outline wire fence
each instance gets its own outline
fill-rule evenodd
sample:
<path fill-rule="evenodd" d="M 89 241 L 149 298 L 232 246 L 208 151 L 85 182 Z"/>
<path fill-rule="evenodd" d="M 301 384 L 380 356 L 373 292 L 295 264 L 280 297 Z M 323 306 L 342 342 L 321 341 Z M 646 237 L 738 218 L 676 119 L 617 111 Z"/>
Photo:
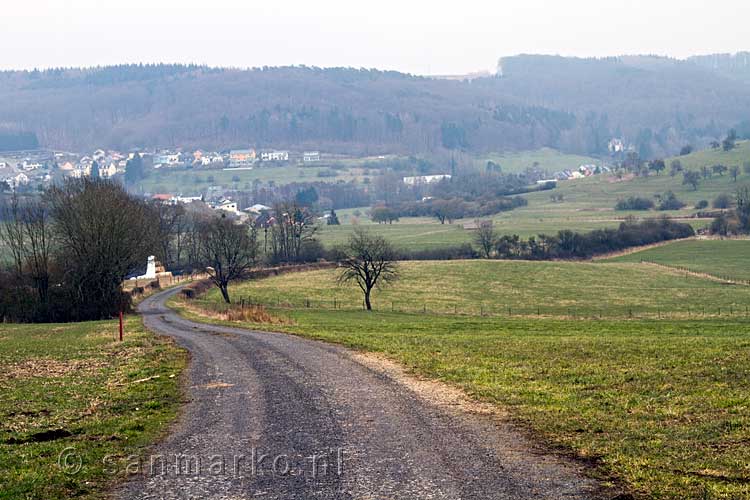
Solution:
<path fill-rule="evenodd" d="M 665 268 L 686 273 L 686 277 L 692 275 L 722 281 L 728 284 L 736 284 L 750 286 L 750 280 L 742 279 L 735 277 L 709 273 L 702 270 L 693 269 L 685 266 L 677 266 L 641 259 L 640 262 Z"/>
<path fill-rule="evenodd" d="M 729 318 L 738 319 L 750 318 L 750 304 L 746 305 L 735 303 L 724 305 L 686 306 L 682 308 L 667 308 L 620 305 L 602 305 L 598 307 L 584 306 L 564 306 L 544 304 L 519 306 L 515 305 L 501 306 L 494 304 L 447 304 L 423 302 L 387 301 L 377 301 L 372 305 L 375 311 L 380 312 L 435 316 L 506 318 L 551 318 L 592 320 L 615 319 L 652 319 L 656 320 L 675 319 Z M 279 297 L 274 300 L 259 300 L 248 297 L 239 297 L 231 304 L 208 300 L 198 299 L 200 307 L 215 313 L 226 313 L 252 307 L 293 311 L 360 311 L 365 309 L 364 304 L 348 299 L 295 298 Z"/>

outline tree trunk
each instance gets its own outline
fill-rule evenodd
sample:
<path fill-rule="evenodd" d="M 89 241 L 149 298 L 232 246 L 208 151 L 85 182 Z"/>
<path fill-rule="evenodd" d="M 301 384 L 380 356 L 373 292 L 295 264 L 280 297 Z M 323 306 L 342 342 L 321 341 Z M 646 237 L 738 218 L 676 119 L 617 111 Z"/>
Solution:
<path fill-rule="evenodd" d="M 366 309 L 369 311 L 373 310 L 372 309 L 371 302 L 370 298 L 371 290 L 367 290 L 365 293 L 365 299 Z"/>
<path fill-rule="evenodd" d="M 223 298 L 226 303 L 230 305 L 231 301 L 228 292 L 228 284 L 221 284 L 219 287 Z"/>

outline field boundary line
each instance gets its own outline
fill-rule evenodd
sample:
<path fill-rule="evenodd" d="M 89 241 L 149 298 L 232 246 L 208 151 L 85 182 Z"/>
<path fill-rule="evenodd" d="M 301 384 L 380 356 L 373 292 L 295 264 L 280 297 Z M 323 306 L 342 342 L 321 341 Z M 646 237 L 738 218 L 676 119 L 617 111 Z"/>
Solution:
<path fill-rule="evenodd" d="M 677 271 L 686 275 L 726 284 L 731 284 L 745 286 L 750 286 L 750 280 L 742 280 L 730 277 L 723 277 L 700 271 L 695 271 L 685 267 L 668 265 L 646 260 L 641 260 L 641 264 L 644 264 L 673 271 Z"/>
<path fill-rule="evenodd" d="M 618 251 L 601 254 L 591 257 L 590 261 L 600 261 L 625 256 L 644 251 L 668 245 L 673 243 L 687 241 L 696 240 L 700 239 L 696 236 L 690 236 L 692 237 L 661 241 L 643 246 L 632 247 Z"/>

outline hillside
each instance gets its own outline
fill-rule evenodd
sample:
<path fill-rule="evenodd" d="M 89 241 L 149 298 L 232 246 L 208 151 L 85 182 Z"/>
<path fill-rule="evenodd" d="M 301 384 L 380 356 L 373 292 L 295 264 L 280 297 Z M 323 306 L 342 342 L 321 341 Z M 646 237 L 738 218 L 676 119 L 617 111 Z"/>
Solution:
<path fill-rule="evenodd" d="M 692 271 L 730 279 L 746 281 L 750 280 L 750 240 L 690 240 L 675 242 L 609 259 L 610 262 L 625 262 L 638 263 L 642 261 L 651 262 L 671 267 L 687 268 Z"/>
<path fill-rule="evenodd" d="M 646 156 L 674 153 L 687 142 L 700 146 L 720 136 L 750 116 L 750 89 L 742 82 L 697 64 L 667 59 L 643 57 L 583 59 L 542 56 L 519 56 L 502 60 L 502 75 L 463 81 L 427 78 L 393 72 L 339 68 L 284 67 L 244 70 L 172 65 L 113 67 L 22 72 L 0 72 L 0 114 L 4 129 L 34 133 L 41 146 L 78 151 L 92 148 L 175 147 L 229 148 L 238 146 L 308 148 L 347 153 L 434 153 L 444 150 L 461 150 L 474 153 L 529 150 L 545 147 L 581 154 L 606 154 L 608 139 L 620 136 Z"/>

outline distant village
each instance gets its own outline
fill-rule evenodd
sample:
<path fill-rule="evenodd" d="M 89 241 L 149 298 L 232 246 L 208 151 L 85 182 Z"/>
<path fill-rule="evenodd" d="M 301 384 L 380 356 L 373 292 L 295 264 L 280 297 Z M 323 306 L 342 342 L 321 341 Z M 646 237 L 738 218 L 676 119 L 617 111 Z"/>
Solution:
<path fill-rule="evenodd" d="M 251 148 L 221 152 L 197 150 L 190 152 L 163 150 L 148 152 L 143 151 L 124 153 L 118 151 L 98 149 L 89 155 L 78 155 L 73 153 L 44 151 L 0 152 L 0 183 L 4 183 L 11 189 L 32 185 L 46 185 L 56 179 L 89 177 L 114 178 L 119 175 L 125 176 L 129 162 L 139 155 L 144 169 L 192 168 L 249 170 L 261 166 L 273 166 L 283 164 L 312 164 L 320 161 L 320 152 L 312 151 L 294 154 L 288 151 L 268 150 L 257 151 Z"/>
<path fill-rule="evenodd" d="M 289 165 L 312 166 L 321 163 L 321 153 L 317 151 L 295 152 L 284 150 L 246 148 L 223 151 L 203 151 L 161 150 L 124 152 L 100 149 L 84 155 L 65 152 L 44 151 L 0 152 L 0 191 L 40 191 L 53 182 L 69 178 L 97 177 L 107 179 L 127 179 L 128 168 L 137 157 L 140 168 L 144 171 L 164 169 L 178 169 L 238 171 Z M 201 201 L 211 208 L 234 214 L 239 217 L 255 217 L 271 208 L 261 204 L 241 208 L 232 198 L 219 195 L 205 196 L 183 196 L 179 194 L 143 193 L 154 200 L 170 204 L 184 204 Z M 603 165 L 587 164 L 553 173 L 550 178 L 539 180 L 536 184 L 545 184 L 577 179 L 610 172 L 610 168 Z M 404 177 L 403 182 L 408 186 L 428 184 L 451 178 L 449 174 Z M 617 138 L 609 142 L 609 150 L 613 155 L 627 151 L 627 146 Z"/>

